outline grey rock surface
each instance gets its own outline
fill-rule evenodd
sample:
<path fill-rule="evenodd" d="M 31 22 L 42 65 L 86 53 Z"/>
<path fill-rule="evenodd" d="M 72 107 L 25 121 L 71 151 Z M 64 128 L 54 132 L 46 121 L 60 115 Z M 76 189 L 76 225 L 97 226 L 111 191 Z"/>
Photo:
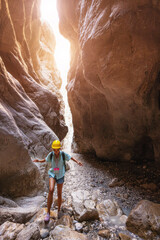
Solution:
<path fill-rule="evenodd" d="M 14 201 L 10 199 L 0 196 L 0 208 L 3 207 L 18 207 L 18 204 Z"/>
<path fill-rule="evenodd" d="M 18 223 L 25 223 L 29 221 L 38 211 L 39 209 L 34 207 L 24 208 L 18 207 L 16 208 L 0 208 L 0 224 L 1 224 L 7 221 L 10 221 Z"/>
<path fill-rule="evenodd" d="M 40 231 L 38 225 L 36 223 L 32 223 L 27 226 L 18 234 L 16 239 L 19 240 L 39 240 L 40 238 Z"/>
<path fill-rule="evenodd" d="M 16 239 L 17 236 L 19 232 L 23 230 L 24 226 L 24 224 L 15 223 L 7 221 L 1 225 L 0 228 L 0 239 Z"/>

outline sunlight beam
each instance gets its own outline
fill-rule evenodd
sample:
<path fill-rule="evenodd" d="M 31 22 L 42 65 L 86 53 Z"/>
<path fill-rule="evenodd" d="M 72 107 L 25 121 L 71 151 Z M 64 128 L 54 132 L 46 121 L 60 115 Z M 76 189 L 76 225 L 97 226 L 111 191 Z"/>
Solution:
<path fill-rule="evenodd" d="M 50 25 L 53 30 L 55 37 L 56 41 L 56 45 L 54 55 L 55 60 L 57 67 L 60 72 L 60 73 L 62 80 L 62 86 L 60 90 L 63 97 L 63 99 L 65 103 L 65 120 L 69 130 L 67 135 L 64 140 L 63 144 L 63 148 L 69 150 L 70 153 L 71 149 L 71 145 L 73 137 L 73 132 L 72 117 L 69 106 L 68 102 L 67 93 L 65 87 L 67 84 L 67 76 L 70 65 L 70 45 L 69 41 L 62 36 L 59 31 L 59 19 L 57 11 L 56 2 L 56 0 L 41 0 L 41 20 L 46 22 Z"/>
<path fill-rule="evenodd" d="M 57 11 L 56 2 L 56 0 L 41 0 L 41 19 L 44 21 L 48 22 L 51 27 L 53 30 L 56 40 L 56 46 L 54 55 L 57 66 L 61 74 L 61 78 L 63 79 L 63 84 L 65 80 L 65 86 L 67 82 L 67 75 L 69 67 L 70 59 L 70 45 L 69 41 L 62 36 L 59 32 L 59 19 Z"/>

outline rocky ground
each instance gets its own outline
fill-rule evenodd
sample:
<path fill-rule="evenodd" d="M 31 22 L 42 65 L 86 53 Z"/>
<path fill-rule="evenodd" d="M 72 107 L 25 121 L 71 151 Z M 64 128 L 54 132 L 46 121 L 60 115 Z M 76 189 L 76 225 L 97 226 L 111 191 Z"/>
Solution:
<path fill-rule="evenodd" d="M 83 167 L 79 167 L 74 163 L 72 163 L 71 168 L 66 174 L 64 189 L 64 199 L 70 196 L 71 192 L 78 190 L 76 189 L 87 190 L 91 194 L 96 190 L 98 193 L 98 201 L 101 202 L 102 200 L 109 199 L 116 200 L 119 206 L 122 210 L 124 214 L 128 216 L 130 212 L 140 200 L 146 199 L 154 202 L 159 204 L 160 194 L 160 164 L 151 162 L 152 163 L 145 163 L 141 164 L 122 162 L 121 163 L 115 162 L 104 162 L 103 160 L 97 159 L 93 156 L 90 156 L 78 154 L 74 154 L 74 157 L 81 161 L 84 165 Z M 106 227 L 113 233 L 123 232 L 124 226 L 117 227 L 122 224 L 115 222 L 115 224 L 110 222 Z M 95 222 L 91 223 L 91 227 L 89 235 L 95 235 L 100 228 L 106 228 L 101 222 Z M 128 231 L 127 234 L 133 238 L 134 237 Z M 135 239 L 141 239 L 136 236 L 134 236 Z M 109 239 L 117 239 L 112 237 Z"/>
<path fill-rule="evenodd" d="M 101 240 L 105 239 L 114 240 L 140 240 L 141 232 L 139 235 L 131 233 L 126 227 L 126 221 L 132 209 L 142 200 L 148 200 L 155 203 L 159 203 L 160 195 L 160 169 L 158 163 L 144 163 L 139 165 L 133 162 L 131 163 L 123 162 L 119 163 L 115 162 L 108 162 L 98 159 L 91 155 L 73 154 L 71 155 L 83 163 L 83 167 L 78 166 L 75 162 L 69 160 L 69 165 L 70 169 L 66 172 L 63 194 L 62 216 L 58 221 L 57 216 L 57 208 L 56 201 L 57 195 L 55 190 L 54 197 L 54 203 L 52 207 L 52 217 L 49 223 L 45 224 L 43 220 L 46 210 L 47 192 L 42 196 L 34 198 L 23 198 L 11 200 L 0 197 L 0 239 L 44 239 L 49 240 L 53 239 L 58 240 L 85 239 Z M 148 240 L 156 239 L 160 239 L 158 235 L 154 238 L 149 232 L 145 232 Z M 157 234 L 160 229 L 160 223 L 158 221 L 156 227 Z M 41 171 L 44 171 L 44 165 L 41 164 Z M 158 207 L 156 211 L 160 209 L 159 204 L 157 204 Z"/>

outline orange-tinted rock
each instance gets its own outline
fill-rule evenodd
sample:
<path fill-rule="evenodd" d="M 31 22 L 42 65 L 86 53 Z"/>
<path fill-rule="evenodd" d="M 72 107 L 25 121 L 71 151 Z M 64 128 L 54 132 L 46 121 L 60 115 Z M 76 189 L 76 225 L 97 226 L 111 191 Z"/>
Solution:
<path fill-rule="evenodd" d="M 122 0 L 116 1 L 111 0 L 73 1 L 58 0 L 58 7 L 60 18 L 60 28 L 63 35 L 69 39 L 71 43 L 72 56 L 70 72 L 68 76 L 68 88 L 69 102 L 73 118 L 74 130 L 74 139 L 77 144 L 78 150 L 95 152 L 97 156 L 110 159 L 124 159 L 129 160 L 132 158 L 139 160 L 143 159 L 150 160 L 160 157 L 159 117 L 160 105 L 160 64 L 160 2 L 144 0 L 126 1 Z"/>
<path fill-rule="evenodd" d="M 0 178 L 0 189 L 4 194 L 8 194 L 12 196 L 16 196 L 25 195 L 29 193 L 36 194 L 36 191 L 42 189 L 43 185 L 38 168 L 31 162 L 30 158 L 44 158 L 50 149 L 52 141 L 58 138 L 62 140 L 65 136 L 67 132 L 67 126 L 65 125 L 63 113 L 64 112 L 62 98 L 59 89 L 61 85 L 61 80 L 55 66 L 51 73 L 51 65 L 55 63 L 53 56 L 55 44 L 54 35 L 50 32 L 50 40 L 47 47 L 45 39 L 49 35 L 49 31 L 44 31 L 43 27 L 40 21 L 40 0 L 35 0 L 29 1 L 25 0 L 17 4 L 16 0 L 5 0 L 0 2 L 0 86 Z M 43 54 L 40 53 L 41 45 L 43 43 Z M 45 63 L 42 56 L 46 56 Z M 51 51 L 48 56 L 48 49 Z M 51 46 L 53 41 L 53 47 L 51 50 Z"/>

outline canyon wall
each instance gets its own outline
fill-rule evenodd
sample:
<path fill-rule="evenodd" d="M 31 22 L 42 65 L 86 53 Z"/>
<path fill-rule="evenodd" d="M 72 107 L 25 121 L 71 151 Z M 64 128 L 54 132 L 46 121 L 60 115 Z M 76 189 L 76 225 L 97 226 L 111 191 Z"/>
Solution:
<path fill-rule="evenodd" d="M 74 129 L 74 142 L 77 146 L 77 151 L 91 152 L 95 152 L 98 157 L 113 160 L 129 160 L 133 159 L 137 161 L 145 160 L 150 161 L 160 159 L 160 138 L 159 134 L 160 128 L 160 24 L 160 2 L 156 0 L 142 0 L 144 1 L 132 0 L 128 1 L 122 0 L 91 0 L 87 1 L 81 0 L 58 0 L 58 8 L 60 20 L 60 30 L 63 35 L 70 40 L 71 46 L 71 67 L 68 76 L 68 91 L 69 103 L 72 113 Z"/>
<path fill-rule="evenodd" d="M 63 115 L 64 111 L 64 104 L 59 89 L 61 86 L 61 79 L 55 64 L 53 55 L 55 46 L 55 38 L 50 28 L 45 23 L 41 23 L 40 18 L 40 0 L 34 0 L 30 1 L 24 0 L 20 1 L 12 0 L 2 0 L 0 3 L 0 189 L 1 193 L 16 196 L 25 195 L 29 193 L 35 194 L 40 189 L 42 189 L 43 185 L 38 168 L 32 163 L 31 158 L 44 158 L 50 149 L 52 141 L 58 138 L 62 140 L 65 136 L 68 130 L 65 124 Z"/>

